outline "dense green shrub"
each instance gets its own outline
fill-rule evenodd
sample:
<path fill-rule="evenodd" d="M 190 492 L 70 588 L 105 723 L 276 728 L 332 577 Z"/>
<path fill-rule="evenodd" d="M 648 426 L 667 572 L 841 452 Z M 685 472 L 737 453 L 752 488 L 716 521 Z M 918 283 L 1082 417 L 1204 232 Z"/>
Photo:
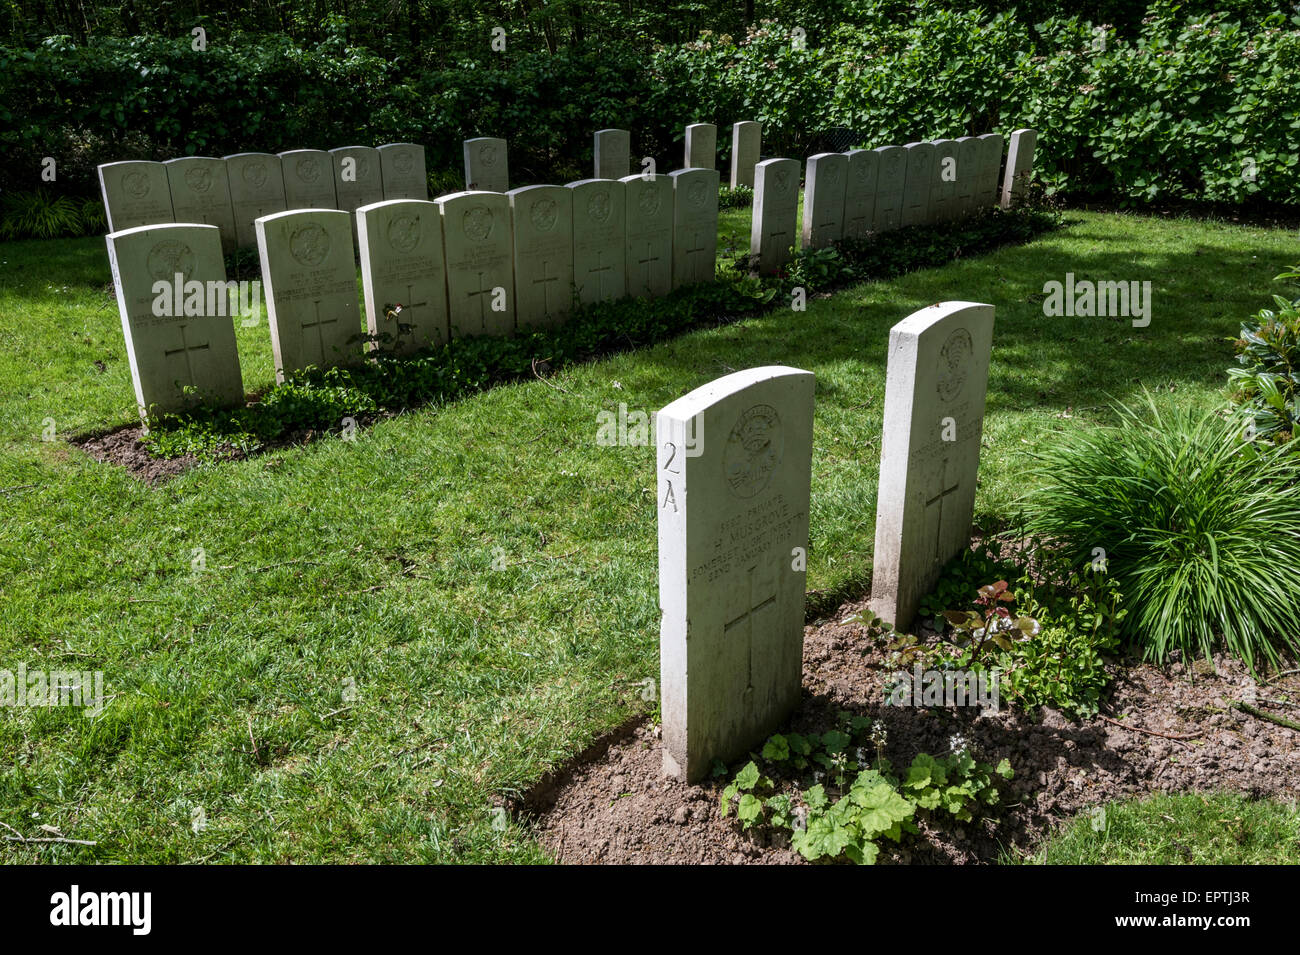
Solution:
<path fill-rule="evenodd" d="M 1037 455 L 1036 470 L 1042 486 L 1029 496 L 1029 529 L 1057 542 L 1076 566 L 1089 566 L 1100 560 L 1118 582 L 1127 611 L 1121 630 L 1124 639 L 1149 659 L 1165 662 L 1172 651 L 1208 657 L 1219 644 L 1254 670 L 1261 663 L 1277 664 L 1280 650 L 1300 651 L 1300 458 L 1292 445 L 1272 447 L 1244 440 L 1242 418 L 1161 409 L 1149 397 L 1143 410 L 1119 406 L 1119 425 L 1064 435 Z"/>
<path fill-rule="evenodd" d="M 1240 367 L 1228 369 L 1233 402 L 1243 407 L 1250 420 L 1250 431 L 1260 439 L 1276 443 L 1293 440 L 1300 429 L 1300 299 L 1291 300 L 1275 295 L 1276 309 L 1263 309 L 1251 320 L 1242 324 L 1239 338 L 1234 342 Z M 1299 265 L 1277 279 L 1300 279 Z"/>

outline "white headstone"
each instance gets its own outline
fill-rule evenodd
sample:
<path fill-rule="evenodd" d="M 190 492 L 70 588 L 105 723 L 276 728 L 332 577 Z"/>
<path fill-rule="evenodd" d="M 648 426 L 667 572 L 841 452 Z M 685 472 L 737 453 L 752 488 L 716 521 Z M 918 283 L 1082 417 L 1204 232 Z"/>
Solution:
<path fill-rule="evenodd" d="M 356 363 L 362 355 L 351 214 L 337 210 L 292 210 L 258 218 L 255 223 L 277 378 L 282 383 L 288 373 L 311 366 L 323 368 Z"/>
<path fill-rule="evenodd" d="M 900 228 L 906 173 L 906 154 L 902 146 L 884 146 L 872 150 L 879 155 L 879 168 L 874 216 L 875 231 L 882 232 Z"/>
<path fill-rule="evenodd" d="M 280 159 L 276 155 L 264 153 L 241 153 L 224 156 L 235 222 L 237 246 L 249 247 L 257 245 L 257 233 L 254 223 L 257 218 L 286 210 L 286 199 Z"/>
<path fill-rule="evenodd" d="M 1034 129 L 1025 128 L 1014 131 L 1011 136 L 1008 150 L 1005 176 L 1002 185 L 1001 204 L 1004 209 L 1010 209 L 1021 201 L 1033 173 L 1033 162 L 1036 145 L 1037 133 Z"/>
<path fill-rule="evenodd" d="M 975 210 L 975 193 L 981 167 L 979 140 L 974 137 L 966 136 L 957 139 L 957 165 L 955 215 L 963 218 L 972 214 Z"/>
<path fill-rule="evenodd" d="M 450 323 L 452 340 L 476 336 L 506 337 L 515 334 L 515 315 L 511 213 L 509 201 L 502 192 L 465 191 L 440 197 L 434 200 L 442 212 Z"/>
<path fill-rule="evenodd" d="M 909 627 L 922 598 L 933 588 L 945 563 L 969 545 L 979 460 L 994 315 L 993 306 L 966 302 L 945 302 L 918 310 L 890 330 L 873 568 L 871 608 L 876 615 L 904 630 Z"/>
<path fill-rule="evenodd" d="M 800 163 L 793 159 L 778 158 L 760 161 L 755 168 L 754 191 L 751 224 L 750 254 L 758 259 L 758 272 L 767 275 L 778 273 L 790 260 L 797 239 Z"/>
<path fill-rule="evenodd" d="M 467 191 L 488 191 L 504 193 L 509 190 L 507 146 L 506 140 L 492 137 L 480 137 L 463 141 L 463 150 Z"/>
<path fill-rule="evenodd" d="M 518 329 L 558 325 L 571 308 L 573 293 L 573 204 L 571 191 L 561 185 L 533 185 L 506 192 L 512 213 L 516 323 Z"/>
<path fill-rule="evenodd" d="M 170 190 L 166 169 L 162 163 L 142 161 L 124 161 L 98 165 L 102 197 L 110 232 L 127 230 L 141 225 L 160 224 L 174 221 Z"/>
<path fill-rule="evenodd" d="M 379 146 L 376 151 L 379 157 L 383 196 L 385 200 L 402 199 L 425 200 L 429 199 L 424 146 L 410 143 L 392 143 Z"/>
<path fill-rule="evenodd" d="M 755 185 L 755 167 L 759 160 L 761 151 L 761 127 L 759 123 L 751 121 L 744 121 L 733 124 L 733 139 L 731 157 L 731 172 L 730 187 L 734 189 L 741 185 L 752 187 Z"/>
<path fill-rule="evenodd" d="M 808 158 L 805 176 L 805 193 L 802 230 L 803 248 L 815 248 L 827 246 L 843 237 L 843 224 L 848 166 L 847 155 L 840 153 L 820 153 Z"/>
<path fill-rule="evenodd" d="M 934 222 L 948 221 L 957 217 L 956 202 L 957 204 L 958 156 L 959 145 L 956 140 L 944 139 L 933 142 L 934 152 L 929 221 Z"/>
<path fill-rule="evenodd" d="M 673 180 L 667 175 L 660 174 L 648 175 L 625 176 L 621 181 L 626 185 L 626 246 L 625 263 L 628 295 L 640 297 L 656 297 L 668 294 L 672 288 L 674 201 Z"/>
<path fill-rule="evenodd" d="M 716 169 L 694 168 L 671 172 L 674 196 L 673 260 L 673 287 L 713 281 L 715 277 L 718 215 L 718 192 L 720 176 Z"/>
<path fill-rule="evenodd" d="M 332 161 L 329 153 L 323 150 L 301 149 L 279 153 L 285 192 L 286 206 L 289 210 L 311 208 L 338 209 Z"/>
<path fill-rule="evenodd" d="M 991 133 L 976 137 L 979 144 L 979 175 L 975 196 L 976 209 L 984 209 L 997 205 L 999 201 L 998 187 L 1002 166 L 1004 140 L 1000 134 Z"/>
<path fill-rule="evenodd" d="M 685 132 L 684 168 L 700 168 L 712 170 L 716 169 L 716 153 L 717 125 L 706 123 L 697 123 L 686 126 Z"/>
<path fill-rule="evenodd" d="M 594 135 L 593 163 L 594 167 L 594 179 L 621 179 L 631 174 L 631 142 L 629 130 L 609 128 L 596 131 Z"/>
<path fill-rule="evenodd" d="M 365 314 L 369 333 L 373 336 L 386 334 L 392 338 L 380 346 L 400 354 L 445 344 L 449 338 L 449 329 L 440 206 L 427 200 L 392 199 L 359 208 L 356 213 L 359 240 Z"/>
<path fill-rule="evenodd" d="M 811 471 L 814 375 L 794 368 L 773 365 L 730 374 L 701 387 L 661 409 L 656 418 L 662 726 L 665 773 L 695 782 L 709 774 L 714 760 L 731 761 L 765 739 L 786 719 L 800 700 Z"/>
<path fill-rule="evenodd" d="M 177 222 L 217 225 L 221 233 L 223 249 L 229 251 L 235 248 L 237 240 L 225 160 L 194 156 L 169 160 L 163 163 L 167 173 L 174 216 Z"/>
<path fill-rule="evenodd" d="M 333 170 L 338 209 L 350 213 L 363 206 L 384 200 L 379 154 L 375 148 L 363 146 L 347 146 L 329 150 Z M 355 239 L 355 220 L 353 220 L 353 230 Z"/>
<path fill-rule="evenodd" d="M 573 236 L 573 279 L 579 301 L 584 304 L 621 298 L 627 294 L 626 271 L 626 184 L 618 180 L 591 179 L 567 184 L 572 194 Z"/>
<path fill-rule="evenodd" d="M 142 417 L 179 411 L 201 400 L 216 404 L 241 404 L 244 395 L 219 231 L 215 225 L 158 224 L 114 232 L 105 237 L 137 402 Z M 208 283 L 222 283 L 211 289 Z"/>
<path fill-rule="evenodd" d="M 906 157 L 906 176 L 900 222 L 902 226 L 924 224 L 930 221 L 930 195 L 936 174 L 934 158 L 935 147 L 931 142 L 912 142 L 903 147 Z"/>
<path fill-rule="evenodd" d="M 847 152 L 848 166 L 844 207 L 843 234 L 844 238 L 862 238 L 875 229 L 875 206 L 879 175 L 879 153 L 875 150 L 859 149 Z"/>

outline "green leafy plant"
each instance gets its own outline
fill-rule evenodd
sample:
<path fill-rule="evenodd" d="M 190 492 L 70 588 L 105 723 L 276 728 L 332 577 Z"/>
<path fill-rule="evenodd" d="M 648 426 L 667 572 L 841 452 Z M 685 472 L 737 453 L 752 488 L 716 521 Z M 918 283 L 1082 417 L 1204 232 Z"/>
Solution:
<path fill-rule="evenodd" d="M 995 647 L 1005 651 L 1011 651 L 1013 643 L 1033 636 L 1039 632 L 1039 623 L 1028 615 L 1013 615 L 1007 605 L 1015 601 L 1016 597 L 1008 588 L 1007 580 L 999 580 L 978 589 L 977 610 L 946 610 L 944 616 L 954 629 L 953 641 L 963 650 L 961 664 L 975 666 L 983 663 L 985 649 Z"/>
<path fill-rule="evenodd" d="M 1248 425 L 1250 436 L 1275 443 L 1283 443 L 1294 439 L 1300 428 L 1300 302 L 1274 295 L 1275 309 L 1261 309 L 1252 321 L 1242 323 L 1239 338 L 1234 341 L 1239 367 L 1228 369 L 1233 403 L 1242 406 L 1249 418 Z M 1300 265 L 1278 276 L 1279 280 L 1300 278 Z"/>
<path fill-rule="evenodd" d="M 77 204 L 67 196 L 56 196 L 43 188 L 31 191 L 12 193 L 5 197 L 0 215 L 0 235 L 6 238 L 34 238 L 43 239 L 82 234 L 83 220 Z"/>
<path fill-rule="evenodd" d="M 1038 455 L 1035 467 L 1043 485 L 1029 496 L 1030 529 L 1056 541 L 1074 566 L 1089 566 L 1104 552 L 1106 570 L 1116 578 L 1127 612 L 1119 629 L 1123 639 L 1149 659 L 1165 662 L 1172 651 L 1208 657 L 1219 643 L 1254 670 L 1259 662 L 1278 663 L 1278 649 L 1300 650 L 1295 621 L 1300 618 L 1300 458 L 1289 445 L 1269 447 L 1243 440 L 1243 418 L 1160 408 L 1148 394 L 1144 410 L 1118 405 L 1119 425 L 1066 435 Z"/>
<path fill-rule="evenodd" d="M 750 207 L 753 202 L 753 188 L 742 184 L 735 187 L 719 186 L 719 209 Z"/>

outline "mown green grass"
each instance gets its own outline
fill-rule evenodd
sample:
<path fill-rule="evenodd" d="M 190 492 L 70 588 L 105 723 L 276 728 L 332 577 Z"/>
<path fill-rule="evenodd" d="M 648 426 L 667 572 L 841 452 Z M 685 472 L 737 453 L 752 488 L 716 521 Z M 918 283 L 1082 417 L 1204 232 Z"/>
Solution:
<path fill-rule="evenodd" d="M 1293 865 L 1300 861 L 1300 814 L 1295 803 L 1248 799 L 1239 793 L 1157 795 L 1145 799 L 1114 802 L 1079 815 L 1032 853 L 1020 858 L 1008 856 L 1004 861 L 1026 864 L 1074 865 Z"/>
<path fill-rule="evenodd" d="M 636 681 L 658 676 L 653 450 L 596 445 L 597 414 L 621 403 L 647 412 L 728 371 L 781 362 L 816 372 L 817 392 L 809 587 L 826 592 L 859 592 L 869 580 L 888 328 L 916 309 L 947 298 L 992 302 L 997 311 L 978 511 L 1007 518 L 1025 487 L 1025 455 L 1058 431 L 1108 420 L 1107 395 L 1131 400 L 1145 386 L 1170 401 L 1207 408 L 1219 404 L 1238 322 L 1268 299 L 1272 277 L 1295 258 L 1293 235 L 1256 228 L 1080 213 L 1067 228 L 1028 245 L 812 300 L 804 313 L 782 310 L 505 388 L 384 421 L 349 442 L 334 437 L 240 462 L 200 467 L 156 489 L 86 457 L 62 437 L 132 421 L 134 401 L 102 239 L 0 245 L 0 581 L 0 668 L 102 669 L 111 703 L 94 720 L 68 710 L 10 710 L 0 714 L 0 821 L 29 836 L 46 824 L 98 846 L 0 844 L 4 861 L 408 861 L 539 861 L 544 855 L 523 827 L 492 828 L 492 800 L 519 792 L 643 704 Z M 1156 297 L 1151 327 L 1134 330 L 1125 319 L 1047 319 L 1041 312 L 1042 282 L 1081 277 L 1152 280 Z M 247 390 L 273 383 L 266 322 L 237 331 Z M 747 236 L 748 209 L 725 213 L 720 231 Z M 190 820 L 201 806 L 208 826 L 195 834 Z M 44 419 L 54 419 L 57 440 L 42 441 Z"/>

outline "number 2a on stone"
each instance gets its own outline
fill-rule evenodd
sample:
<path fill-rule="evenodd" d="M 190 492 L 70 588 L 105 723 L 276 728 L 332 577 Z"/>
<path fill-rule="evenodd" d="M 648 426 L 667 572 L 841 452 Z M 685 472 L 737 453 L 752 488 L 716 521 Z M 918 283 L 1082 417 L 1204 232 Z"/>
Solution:
<path fill-rule="evenodd" d="M 661 502 L 661 509 L 671 506 L 675 514 L 678 509 L 672 475 L 681 475 L 678 446 L 673 442 L 664 442 L 661 449 L 661 453 L 664 490 Z"/>

